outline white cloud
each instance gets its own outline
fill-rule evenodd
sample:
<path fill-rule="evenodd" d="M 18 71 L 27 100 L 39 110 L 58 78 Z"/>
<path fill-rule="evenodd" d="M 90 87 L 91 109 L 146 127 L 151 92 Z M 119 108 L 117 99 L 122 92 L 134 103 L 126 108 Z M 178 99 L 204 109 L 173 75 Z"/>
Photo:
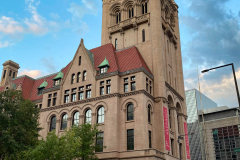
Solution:
<path fill-rule="evenodd" d="M 50 16 L 51 18 L 56 20 L 60 18 L 60 16 L 56 13 L 50 13 Z"/>
<path fill-rule="evenodd" d="M 33 70 L 23 69 L 23 70 L 19 72 L 19 76 L 26 75 L 33 78 L 37 78 L 43 76 L 43 73 L 39 70 Z"/>
<path fill-rule="evenodd" d="M 9 47 L 7 46 L 13 45 L 11 44 L 7 41 L 1 42 L 0 40 L 0 48 Z"/>
<path fill-rule="evenodd" d="M 4 16 L 3 15 L 0 19 L 0 32 L 2 32 L 6 34 L 13 34 L 17 32 L 23 32 L 24 30 L 24 29 L 19 22 L 16 21 L 12 18 Z"/>

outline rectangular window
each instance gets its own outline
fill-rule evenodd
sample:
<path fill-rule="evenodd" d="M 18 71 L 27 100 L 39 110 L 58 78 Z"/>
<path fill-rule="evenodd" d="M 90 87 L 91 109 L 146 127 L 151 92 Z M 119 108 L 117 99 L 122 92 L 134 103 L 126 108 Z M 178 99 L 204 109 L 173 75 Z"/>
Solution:
<path fill-rule="evenodd" d="M 131 91 L 135 91 L 136 90 L 136 86 L 135 82 L 131 82 Z"/>
<path fill-rule="evenodd" d="M 86 93 L 86 98 L 91 98 L 91 90 L 87 90 Z"/>
<path fill-rule="evenodd" d="M 50 94 L 49 93 L 48 98 L 51 98 L 52 96 L 52 94 Z"/>
<path fill-rule="evenodd" d="M 79 87 L 80 92 L 82 90 L 84 90 L 84 86 L 83 86 Z"/>
<path fill-rule="evenodd" d="M 128 130 L 127 131 L 127 150 L 134 150 L 134 130 L 132 129 Z"/>
<path fill-rule="evenodd" d="M 134 81 L 135 80 L 135 76 L 132 76 L 131 79 L 131 81 Z"/>
<path fill-rule="evenodd" d="M 83 100 L 84 96 L 84 92 L 79 92 L 79 100 Z"/>
<path fill-rule="evenodd" d="M 12 78 L 15 78 L 15 72 L 13 72 L 13 74 Z"/>
<path fill-rule="evenodd" d="M 111 84 L 111 80 L 107 80 L 107 84 Z"/>
<path fill-rule="evenodd" d="M 146 83 L 146 91 L 148 91 L 148 83 Z"/>
<path fill-rule="evenodd" d="M 142 33 L 142 42 L 145 42 L 145 30 L 143 28 Z"/>
<path fill-rule="evenodd" d="M 102 132 L 98 133 L 97 132 L 96 141 L 96 152 L 103 152 L 103 143 L 104 133 Z"/>
<path fill-rule="evenodd" d="M 9 75 L 11 78 L 11 75 L 12 71 L 10 70 Z"/>
<path fill-rule="evenodd" d="M 57 105 L 56 104 L 56 98 L 53 98 L 53 106 Z"/>
<path fill-rule="evenodd" d="M 100 95 L 104 95 L 104 87 L 100 87 Z"/>
<path fill-rule="evenodd" d="M 128 78 L 124 78 L 124 82 L 128 82 Z"/>
<path fill-rule="evenodd" d="M 87 85 L 86 87 L 87 89 L 91 89 L 91 85 Z"/>
<path fill-rule="evenodd" d="M 54 85 L 56 86 L 60 84 L 60 79 L 57 80 L 56 79 Z"/>
<path fill-rule="evenodd" d="M 57 92 L 56 94 L 55 92 L 53 97 L 57 97 Z"/>
<path fill-rule="evenodd" d="M 109 84 L 107 87 L 107 94 L 110 94 L 111 92 L 111 86 Z"/>
<path fill-rule="evenodd" d="M 106 67 L 102 68 L 100 70 L 101 75 L 103 73 L 106 73 L 107 69 L 106 71 Z"/>
<path fill-rule="evenodd" d="M 128 84 L 124 84 L 124 92 L 128 92 Z"/>
<path fill-rule="evenodd" d="M 173 151 L 174 145 L 174 139 L 171 139 L 171 152 L 173 156 L 174 154 L 174 149 Z"/>
<path fill-rule="evenodd" d="M 152 87 L 150 85 L 150 94 L 152 94 Z"/>
<path fill-rule="evenodd" d="M 65 90 L 65 94 L 69 94 L 69 90 Z"/>
<path fill-rule="evenodd" d="M 101 81 L 100 84 L 100 86 L 103 86 L 104 85 L 104 81 Z"/>
<path fill-rule="evenodd" d="M 148 78 L 146 78 L 146 82 L 148 82 Z"/>
<path fill-rule="evenodd" d="M 117 39 L 115 39 L 115 48 L 117 51 Z"/>
<path fill-rule="evenodd" d="M 42 104 L 40 104 L 39 106 L 40 110 L 42 108 Z"/>
<path fill-rule="evenodd" d="M 6 74 L 6 70 L 4 70 L 3 78 L 5 78 Z"/>
<path fill-rule="evenodd" d="M 39 89 L 38 90 L 38 95 L 41 95 L 43 93 L 43 89 L 45 88 L 41 88 Z"/>
<path fill-rule="evenodd" d="M 71 92 L 76 92 L 78 90 L 75 88 L 71 90 L 73 91 Z"/>
<path fill-rule="evenodd" d="M 64 103 L 68 103 L 69 101 L 69 95 L 65 95 L 64 98 Z"/>
<path fill-rule="evenodd" d="M 71 100 L 72 102 L 76 101 L 76 93 L 75 93 L 73 94 L 72 95 L 72 99 Z"/>
<path fill-rule="evenodd" d="M 52 106 L 51 105 L 51 99 L 48 99 L 48 107 Z"/>
<path fill-rule="evenodd" d="M 151 131 L 149 131 L 149 148 L 152 148 L 152 142 L 151 135 Z"/>

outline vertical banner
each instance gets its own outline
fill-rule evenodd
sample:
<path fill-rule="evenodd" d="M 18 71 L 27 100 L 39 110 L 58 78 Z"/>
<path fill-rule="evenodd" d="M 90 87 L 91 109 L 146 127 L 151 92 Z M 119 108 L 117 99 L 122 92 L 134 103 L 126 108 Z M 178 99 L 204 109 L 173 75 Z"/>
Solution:
<path fill-rule="evenodd" d="M 168 112 L 167 108 L 163 107 L 164 120 L 164 124 L 165 136 L 165 144 L 166 150 L 170 151 L 170 145 L 169 142 L 170 144 L 169 139 L 169 132 L 168 117 Z"/>
<path fill-rule="evenodd" d="M 189 145 L 188 132 L 187 124 L 185 121 L 184 123 L 185 137 L 186 146 L 187 158 L 188 159 L 190 159 L 190 154 Z"/>

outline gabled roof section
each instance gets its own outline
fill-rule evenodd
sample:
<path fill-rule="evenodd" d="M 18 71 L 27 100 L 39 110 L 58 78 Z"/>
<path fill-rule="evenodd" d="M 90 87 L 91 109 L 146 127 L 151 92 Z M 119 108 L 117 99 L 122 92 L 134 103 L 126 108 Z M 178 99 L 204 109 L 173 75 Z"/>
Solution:
<path fill-rule="evenodd" d="M 54 79 L 53 77 L 53 80 L 62 79 L 64 75 L 61 71 L 60 71 Z"/>
<path fill-rule="evenodd" d="M 48 82 L 45 81 L 45 78 L 44 81 L 38 88 L 39 89 L 47 87 L 48 83 Z"/>
<path fill-rule="evenodd" d="M 92 52 L 86 49 L 87 52 L 91 62 L 92 62 L 93 67 L 94 65 L 94 56 Z"/>
<path fill-rule="evenodd" d="M 106 60 L 106 56 L 104 60 L 98 67 L 98 68 L 106 66 L 109 66 L 109 63 L 107 59 Z"/>
<path fill-rule="evenodd" d="M 116 54 L 118 60 L 120 71 L 121 72 L 123 72 L 139 68 L 143 67 L 147 71 L 152 75 L 152 74 L 142 57 L 138 50 L 134 45 L 133 47 L 118 51 Z"/>

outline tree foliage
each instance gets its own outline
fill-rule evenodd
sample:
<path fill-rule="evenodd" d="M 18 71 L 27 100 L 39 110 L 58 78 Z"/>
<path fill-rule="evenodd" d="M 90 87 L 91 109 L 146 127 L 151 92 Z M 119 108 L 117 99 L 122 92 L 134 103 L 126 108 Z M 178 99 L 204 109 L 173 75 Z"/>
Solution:
<path fill-rule="evenodd" d="M 103 146 L 100 146 L 96 145 L 96 134 L 99 132 L 96 125 L 92 126 L 91 124 L 83 124 L 79 126 L 74 126 L 60 135 L 56 135 L 55 132 L 51 132 L 47 134 L 46 140 L 42 139 L 39 143 L 38 146 L 28 151 L 25 155 L 25 159 L 30 160 L 70 160 L 80 158 L 83 160 L 94 160 L 98 158 L 96 156 L 94 151 L 103 148 Z"/>
<path fill-rule="evenodd" d="M 38 133 L 41 129 L 38 122 L 39 114 L 39 109 L 35 108 L 35 104 L 29 100 L 24 100 L 20 91 L 9 90 L 5 92 L 0 92 L 0 159 L 13 159 L 15 160 L 19 158 L 21 152 L 26 150 L 30 147 L 34 146 L 38 143 L 38 139 L 39 135 Z"/>

